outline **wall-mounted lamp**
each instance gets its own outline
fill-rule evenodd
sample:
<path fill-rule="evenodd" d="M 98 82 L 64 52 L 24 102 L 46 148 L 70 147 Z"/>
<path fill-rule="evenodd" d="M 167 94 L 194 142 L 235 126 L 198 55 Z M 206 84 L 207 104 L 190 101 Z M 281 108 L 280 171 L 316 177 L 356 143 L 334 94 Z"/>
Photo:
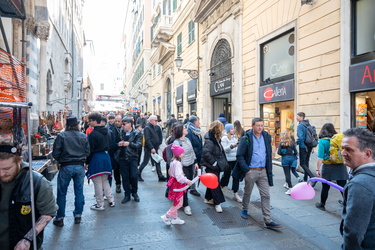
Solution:
<path fill-rule="evenodd" d="M 308 4 L 309 5 L 313 5 L 314 1 L 315 0 L 301 0 L 301 5 Z"/>
<path fill-rule="evenodd" d="M 183 59 L 179 56 L 175 59 L 175 64 L 178 69 L 179 72 L 180 70 L 184 72 L 184 73 L 188 73 L 191 78 L 193 79 L 197 79 L 199 74 L 197 70 L 185 69 L 181 69 L 182 63 Z"/>

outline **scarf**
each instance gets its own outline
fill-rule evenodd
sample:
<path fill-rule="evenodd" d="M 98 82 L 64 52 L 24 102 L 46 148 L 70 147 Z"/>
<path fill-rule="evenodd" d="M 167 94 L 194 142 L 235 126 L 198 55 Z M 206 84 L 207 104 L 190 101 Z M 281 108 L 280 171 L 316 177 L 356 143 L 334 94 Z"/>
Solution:
<path fill-rule="evenodd" d="M 197 128 L 193 123 L 189 122 L 188 125 L 188 127 L 195 135 L 200 136 L 202 132 L 201 132 L 200 128 Z"/>

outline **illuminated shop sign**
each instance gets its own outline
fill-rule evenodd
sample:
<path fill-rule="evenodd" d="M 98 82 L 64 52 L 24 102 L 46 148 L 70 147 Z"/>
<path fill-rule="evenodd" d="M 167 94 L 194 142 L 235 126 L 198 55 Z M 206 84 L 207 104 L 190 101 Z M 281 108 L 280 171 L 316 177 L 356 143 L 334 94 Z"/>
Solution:
<path fill-rule="evenodd" d="M 351 66 L 350 65 L 349 72 L 349 91 L 352 92 L 364 91 L 371 90 L 375 90 L 375 60 L 371 61 L 369 61 Z"/>
<path fill-rule="evenodd" d="M 281 82 L 277 84 L 273 84 L 260 87 L 259 90 L 259 100 L 260 104 L 277 102 L 284 101 L 294 100 L 294 80 L 289 80 L 287 81 Z"/>

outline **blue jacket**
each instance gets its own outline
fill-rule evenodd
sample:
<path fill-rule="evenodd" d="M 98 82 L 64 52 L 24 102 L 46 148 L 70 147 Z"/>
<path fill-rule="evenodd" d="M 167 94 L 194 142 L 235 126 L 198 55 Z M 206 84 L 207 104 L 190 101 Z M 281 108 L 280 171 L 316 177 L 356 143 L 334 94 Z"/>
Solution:
<path fill-rule="evenodd" d="M 192 130 L 189 127 L 188 130 L 188 134 L 184 137 L 187 137 L 190 141 L 194 150 L 197 159 L 197 163 L 200 165 L 201 158 L 202 154 L 202 150 L 203 146 L 202 137 L 194 134 Z"/>
<path fill-rule="evenodd" d="M 297 145 L 299 145 L 299 148 L 305 148 L 307 147 L 304 142 L 305 142 L 306 136 L 306 127 L 309 126 L 310 126 L 309 120 L 305 119 L 307 120 L 302 120 L 297 127 L 297 137 L 298 137 L 296 141 Z"/>
<path fill-rule="evenodd" d="M 250 165 L 252 157 L 253 151 L 253 130 L 251 129 L 246 131 L 245 135 L 241 138 L 238 146 L 236 158 L 237 158 L 237 164 L 236 164 L 232 175 L 233 177 L 241 180 L 250 169 Z M 262 135 L 265 141 L 266 151 L 266 168 L 269 186 L 273 186 L 272 162 L 272 155 L 271 136 L 266 132 L 262 130 Z"/>
<path fill-rule="evenodd" d="M 352 250 L 359 249 L 375 249 L 375 185 L 372 184 L 375 182 L 375 162 L 373 165 L 365 166 L 359 168 L 353 171 L 353 176 L 345 187 L 343 195 L 343 204 L 342 221 L 340 227 L 340 232 L 343 237 L 343 242 L 342 249 L 348 249 Z"/>

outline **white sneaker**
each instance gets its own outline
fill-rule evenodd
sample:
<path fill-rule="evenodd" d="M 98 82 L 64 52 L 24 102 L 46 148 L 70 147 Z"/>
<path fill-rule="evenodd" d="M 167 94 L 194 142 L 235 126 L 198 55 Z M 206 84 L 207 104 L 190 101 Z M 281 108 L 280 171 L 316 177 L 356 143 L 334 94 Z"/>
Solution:
<path fill-rule="evenodd" d="M 290 195 L 291 191 L 290 187 L 285 193 L 285 194 Z"/>
<path fill-rule="evenodd" d="M 90 209 L 98 211 L 102 211 L 105 210 L 104 206 L 100 206 L 97 204 L 93 205 L 90 207 Z"/>
<path fill-rule="evenodd" d="M 223 211 L 221 206 L 219 205 L 215 205 L 215 209 L 217 213 L 222 213 Z"/>
<path fill-rule="evenodd" d="M 165 215 L 167 214 L 165 214 L 161 216 L 161 218 L 166 225 L 171 225 L 171 219 L 170 218 Z"/>
<path fill-rule="evenodd" d="M 184 211 L 186 215 L 191 216 L 192 214 L 190 206 L 186 206 L 185 208 L 184 206 Z"/>
<path fill-rule="evenodd" d="M 284 188 L 288 189 L 289 187 L 288 188 L 288 183 L 285 182 L 283 186 Z"/>
<path fill-rule="evenodd" d="M 238 202 L 241 203 L 242 203 L 242 199 L 237 192 L 235 193 L 234 194 L 234 195 L 233 199 Z"/>
<path fill-rule="evenodd" d="M 181 225 L 185 223 L 186 222 L 178 217 L 176 219 L 172 219 L 171 223 L 173 224 L 177 224 Z"/>
<path fill-rule="evenodd" d="M 213 199 L 209 200 L 206 200 L 205 198 L 204 203 L 214 205 L 214 203 Z"/>
<path fill-rule="evenodd" d="M 152 167 L 151 170 L 153 172 L 155 172 L 156 169 L 154 168 L 156 167 Z"/>

